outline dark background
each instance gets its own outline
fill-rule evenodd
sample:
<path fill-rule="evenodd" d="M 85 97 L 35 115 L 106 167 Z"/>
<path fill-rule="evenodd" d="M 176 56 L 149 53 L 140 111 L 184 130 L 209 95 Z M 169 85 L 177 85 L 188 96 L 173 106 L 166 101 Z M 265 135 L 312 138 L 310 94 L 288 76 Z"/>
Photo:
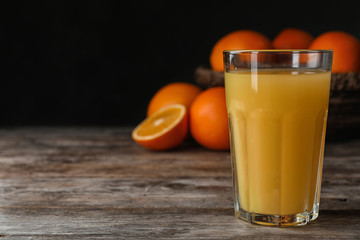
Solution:
<path fill-rule="evenodd" d="M 12 2 L 12 6 L 1 6 L 0 35 L 1 77 L 0 94 L 0 126 L 37 125 L 135 125 L 145 117 L 146 107 L 151 97 L 161 86 L 174 81 L 194 82 L 193 75 L 195 68 L 200 65 L 209 65 L 208 60 L 211 49 L 215 42 L 224 35 L 234 30 L 249 29 L 259 31 L 272 39 L 285 27 L 296 27 L 308 31 L 315 36 L 330 30 L 343 30 L 360 38 L 360 15 L 355 1 L 289 1 L 285 2 L 265 1 L 193 1 L 189 3 L 182 1 L 165 1 L 44 1 Z"/>

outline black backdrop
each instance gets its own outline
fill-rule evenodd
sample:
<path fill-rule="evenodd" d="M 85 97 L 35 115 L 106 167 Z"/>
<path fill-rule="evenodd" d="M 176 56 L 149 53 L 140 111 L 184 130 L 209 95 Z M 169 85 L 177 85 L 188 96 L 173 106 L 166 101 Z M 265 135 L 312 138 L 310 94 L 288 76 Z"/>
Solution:
<path fill-rule="evenodd" d="M 288 1 L 284 4 L 273 1 L 193 1 L 189 4 L 182 1 L 92 1 L 43 1 L 13 2 L 12 6 L 1 6 L 0 40 L 1 72 L 0 103 L 1 114 L 0 126 L 35 125 L 134 125 L 144 118 L 148 101 L 158 88 L 167 83 L 177 81 L 194 82 L 193 75 L 195 68 L 199 65 L 208 65 L 209 54 L 214 43 L 228 32 L 240 29 L 254 29 L 272 38 L 285 27 L 297 27 L 308 31 L 316 36 L 323 32 L 331 30 L 343 30 L 360 38 L 360 17 L 354 1 L 327 1 L 323 4 L 315 1 Z"/>

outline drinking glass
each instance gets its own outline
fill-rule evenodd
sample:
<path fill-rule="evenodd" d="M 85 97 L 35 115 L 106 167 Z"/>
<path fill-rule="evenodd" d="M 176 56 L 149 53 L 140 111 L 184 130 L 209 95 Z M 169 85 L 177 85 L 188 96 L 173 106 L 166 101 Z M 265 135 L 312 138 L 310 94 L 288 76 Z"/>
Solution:
<path fill-rule="evenodd" d="M 239 218 L 248 222 L 264 225 L 277 226 L 287 226 L 304 225 L 318 217 L 322 170 L 323 162 L 331 76 L 332 50 L 232 50 L 224 52 L 226 103 L 229 120 L 235 215 Z"/>

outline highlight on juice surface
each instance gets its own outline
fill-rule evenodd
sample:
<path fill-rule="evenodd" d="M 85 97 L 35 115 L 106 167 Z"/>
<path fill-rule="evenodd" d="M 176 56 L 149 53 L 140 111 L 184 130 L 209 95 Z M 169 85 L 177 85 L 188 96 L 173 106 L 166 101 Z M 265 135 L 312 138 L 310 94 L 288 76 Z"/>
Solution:
<path fill-rule="evenodd" d="M 263 225 L 278 226 L 284 226 L 303 225 L 317 218 L 319 211 L 320 190 L 326 126 L 328 110 L 330 86 L 332 51 L 324 50 L 304 50 L 298 51 L 282 50 L 224 51 L 226 102 L 229 119 L 231 157 L 233 170 L 235 215 L 242 220 Z"/>

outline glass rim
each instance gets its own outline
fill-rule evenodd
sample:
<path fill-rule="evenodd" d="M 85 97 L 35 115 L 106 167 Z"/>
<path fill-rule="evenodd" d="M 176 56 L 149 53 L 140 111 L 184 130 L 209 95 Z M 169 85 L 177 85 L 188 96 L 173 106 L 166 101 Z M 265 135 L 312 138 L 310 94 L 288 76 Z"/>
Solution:
<path fill-rule="evenodd" d="M 299 53 L 303 54 L 310 53 L 331 53 L 334 51 L 331 49 L 249 49 L 245 50 L 239 49 L 235 49 L 231 50 L 224 50 L 223 53 L 233 54 L 250 53 L 280 53 L 278 54 L 285 53 L 289 53 L 287 54 L 294 53 Z"/>

